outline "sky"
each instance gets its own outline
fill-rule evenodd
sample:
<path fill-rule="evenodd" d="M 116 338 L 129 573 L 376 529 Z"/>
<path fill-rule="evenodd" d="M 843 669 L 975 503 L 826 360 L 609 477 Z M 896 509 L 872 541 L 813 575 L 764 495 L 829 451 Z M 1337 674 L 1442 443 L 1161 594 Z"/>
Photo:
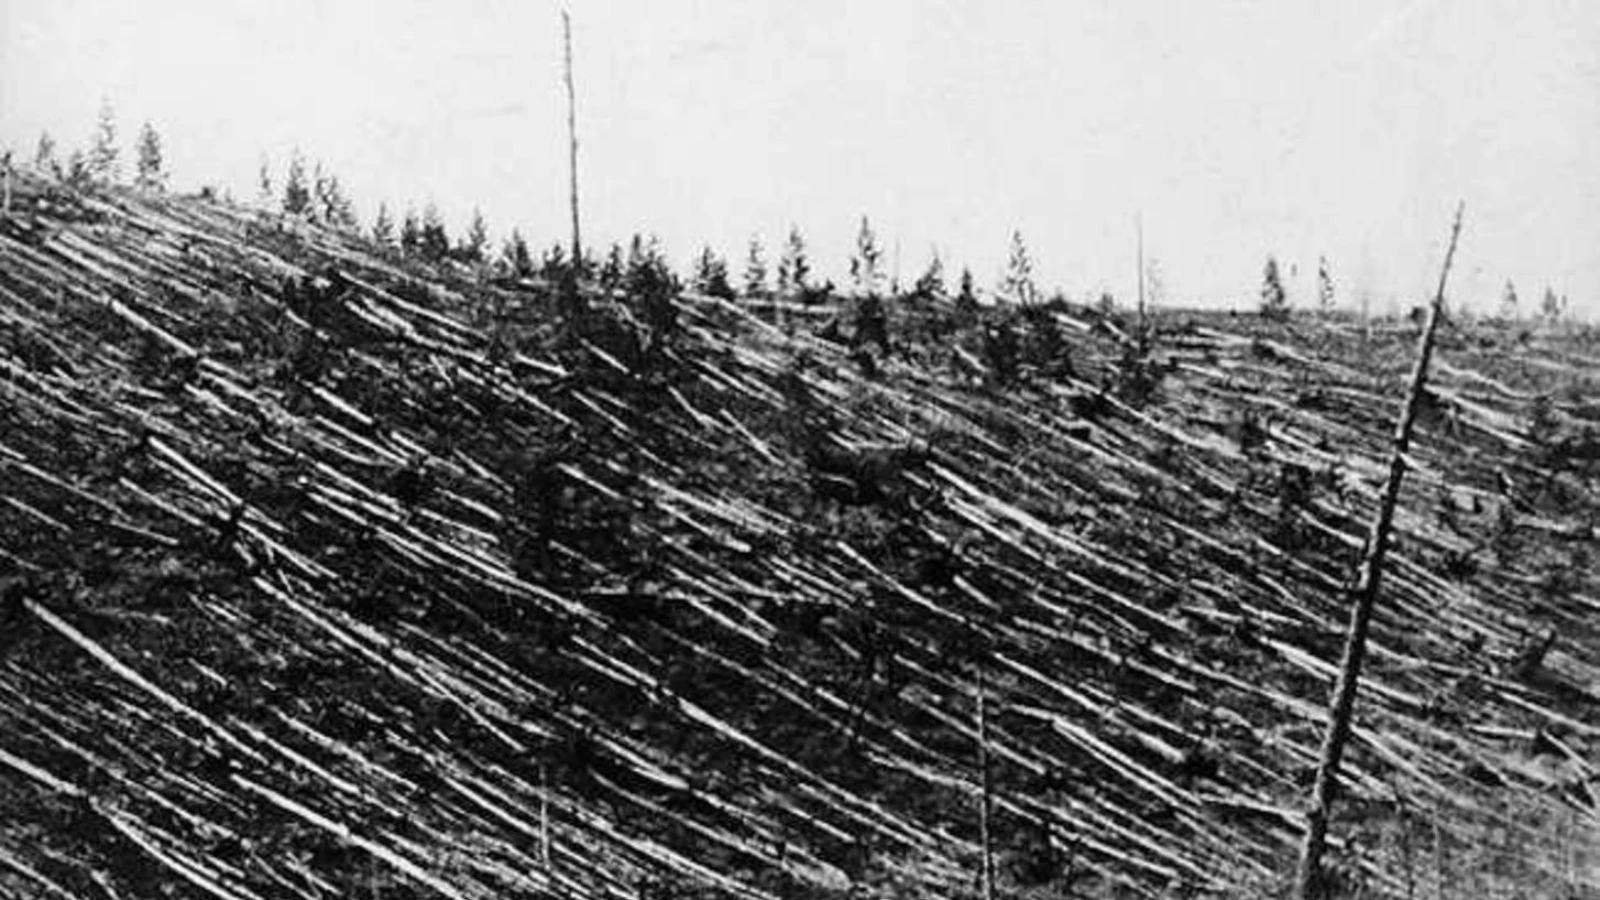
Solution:
<path fill-rule="evenodd" d="M 1600 4 L 1589 0 L 1082 0 L 1058 3 L 978 0 L 572 0 L 585 242 L 652 233 L 685 265 L 704 243 L 731 258 L 738 272 L 752 236 L 775 252 L 792 224 L 805 233 L 818 271 L 842 282 L 860 217 L 867 216 L 903 282 L 912 281 L 937 250 L 950 270 L 970 266 L 981 288 L 998 282 L 1014 229 L 1025 238 L 1041 288 L 1077 297 L 1135 294 L 1137 221 L 1166 303 L 1254 306 L 1267 254 L 1280 258 L 1295 303 L 1312 303 L 1318 258 L 1326 256 L 1341 304 L 1383 310 L 1431 295 L 1456 203 L 1467 207 L 1451 300 L 1490 311 L 1510 278 L 1529 310 L 1549 285 L 1587 319 L 1600 317 Z M 381 200 L 395 210 L 435 202 L 456 234 L 478 206 L 497 237 L 517 227 L 538 247 L 566 238 L 566 120 L 559 5 L 538 0 L 0 0 L 0 144 L 27 158 L 44 130 L 65 150 L 87 145 L 102 98 L 113 105 L 126 144 L 147 119 L 160 131 L 176 188 L 213 184 L 250 200 L 263 159 L 279 179 L 294 148 L 340 177 L 369 223 Z"/>

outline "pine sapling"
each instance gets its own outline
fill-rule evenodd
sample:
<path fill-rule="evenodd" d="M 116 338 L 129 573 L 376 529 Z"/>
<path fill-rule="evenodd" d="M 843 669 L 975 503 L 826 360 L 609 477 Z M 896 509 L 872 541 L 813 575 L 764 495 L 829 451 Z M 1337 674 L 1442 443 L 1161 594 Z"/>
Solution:
<path fill-rule="evenodd" d="M 137 141 L 136 184 L 142 189 L 152 191 L 161 191 L 164 187 L 166 178 L 160 137 L 152 125 L 147 120 L 141 128 Z"/>
<path fill-rule="evenodd" d="M 882 277 L 881 268 L 881 259 L 882 253 L 877 243 L 877 239 L 867 218 L 864 214 L 861 219 L 856 242 L 856 251 L 850 262 L 850 274 L 859 296 L 873 296 L 877 294 Z"/>
<path fill-rule="evenodd" d="M 744 276 L 743 295 L 749 299 L 765 299 L 768 294 L 767 285 L 768 271 L 764 256 L 764 251 L 759 237 L 752 236 L 748 246 Z"/>
<path fill-rule="evenodd" d="M 90 178 L 97 182 L 108 183 L 115 181 L 117 170 L 117 160 L 119 153 L 116 143 L 116 129 L 114 113 L 109 99 L 103 99 L 98 116 L 94 139 L 86 161 L 87 171 Z"/>

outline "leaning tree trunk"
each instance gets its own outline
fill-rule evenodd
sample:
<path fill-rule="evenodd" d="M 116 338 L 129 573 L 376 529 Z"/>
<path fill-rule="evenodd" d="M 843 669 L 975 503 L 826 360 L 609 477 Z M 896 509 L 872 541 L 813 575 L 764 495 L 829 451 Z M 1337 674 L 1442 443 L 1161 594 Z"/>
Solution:
<path fill-rule="evenodd" d="M 1419 343 L 1418 356 L 1395 435 L 1389 470 L 1353 592 L 1355 602 L 1348 627 L 1341 668 L 1334 693 L 1297 872 L 1295 896 L 1301 900 L 1316 900 L 1324 895 L 1320 861 L 1325 847 L 1329 816 L 1343 751 L 1351 730 L 1351 721 L 1370 623 L 1378 591 L 1414 423 L 1422 401 L 1438 323 L 1442 313 L 1445 288 L 1461 228 L 1462 208 L 1458 206 L 1438 285 Z"/>

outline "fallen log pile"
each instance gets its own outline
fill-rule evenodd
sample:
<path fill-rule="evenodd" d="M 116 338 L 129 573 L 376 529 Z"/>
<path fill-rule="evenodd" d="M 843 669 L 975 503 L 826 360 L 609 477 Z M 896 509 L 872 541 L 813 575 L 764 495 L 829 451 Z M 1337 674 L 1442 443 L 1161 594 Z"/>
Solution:
<path fill-rule="evenodd" d="M 1413 326 L 1166 315 L 1133 392 L 1117 325 L 1083 309 L 1052 310 L 1074 358 L 1070 369 L 997 380 L 977 326 L 863 364 L 846 348 L 715 297 L 679 297 L 670 333 L 648 335 L 625 297 L 590 296 L 586 329 L 560 328 L 552 290 L 402 262 L 352 236 L 218 202 L 130 193 L 72 194 L 22 174 L 0 229 L 0 732 L 0 892 L 39 896 L 385 897 L 668 896 L 692 889 L 741 897 L 975 894 L 979 864 L 976 684 L 983 680 L 996 861 L 1006 891 L 1050 885 L 1103 896 L 1226 893 L 1289 873 L 1354 567 L 1374 504 Z M 1449 332 L 1412 452 L 1344 781 L 1353 806 L 1333 834 L 1352 833 L 1409 803 L 1444 822 L 1535 829 L 1517 810 L 1594 812 L 1600 663 L 1594 583 L 1596 344 L 1578 331 L 1508 334 L 1461 324 Z M 1346 839 L 1342 859 L 1378 892 L 1403 892 L 1393 862 Z"/>

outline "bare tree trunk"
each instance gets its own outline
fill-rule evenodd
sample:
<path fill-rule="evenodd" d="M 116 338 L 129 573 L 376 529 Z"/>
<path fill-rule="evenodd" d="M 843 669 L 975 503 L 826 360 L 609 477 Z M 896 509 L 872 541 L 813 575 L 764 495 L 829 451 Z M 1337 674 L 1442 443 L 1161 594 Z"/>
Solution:
<path fill-rule="evenodd" d="M 570 15 L 564 9 L 562 15 L 564 31 L 565 66 L 565 83 L 569 105 L 568 113 L 569 139 L 569 177 L 572 237 L 572 265 L 575 270 L 582 262 L 582 247 L 580 235 L 578 180 L 578 142 L 576 132 L 576 110 L 573 68 Z"/>
<path fill-rule="evenodd" d="M 901 240 L 897 235 L 895 242 L 893 256 L 891 283 L 890 294 L 897 297 L 900 293 L 900 278 Z"/>
<path fill-rule="evenodd" d="M 1138 348 L 1141 358 L 1144 354 L 1146 349 L 1146 308 L 1145 287 L 1146 273 L 1145 269 L 1142 218 L 1142 211 L 1136 217 L 1136 231 L 1138 276 L 1137 280 Z"/>
<path fill-rule="evenodd" d="M 1301 900 L 1317 900 L 1324 895 L 1320 861 L 1325 847 L 1329 815 L 1343 752 L 1351 730 L 1351 719 L 1374 605 L 1378 591 L 1413 428 L 1422 401 L 1438 322 L 1442 313 L 1445 288 L 1461 227 L 1463 209 L 1458 206 L 1439 282 L 1419 344 L 1418 354 L 1405 404 L 1395 433 L 1388 474 L 1353 592 L 1355 602 L 1348 627 L 1341 668 L 1332 702 L 1297 872 L 1295 896 Z"/>
<path fill-rule="evenodd" d="M 979 826 L 982 851 L 981 872 L 983 900 L 994 900 L 994 870 L 991 835 L 992 793 L 988 748 L 988 730 L 984 660 L 980 662 L 977 674 L 977 707 L 979 743 L 978 750 L 978 763 L 980 772 L 981 794 L 979 810 Z"/>
<path fill-rule="evenodd" d="M 564 48 L 564 73 L 568 104 L 569 151 L 569 188 L 571 223 L 571 258 L 560 280 L 558 310 L 568 339 L 581 337 L 585 331 L 586 310 L 579 286 L 579 274 L 584 260 L 580 232 L 580 208 L 578 188 L 578 142 L 576 130 L 576 104 L 574 83 L 570 16 L 567 10 L 562 10 Z"/>
<path fill-rule="evenodd" d="M 0 159 L 0 215 L 10 215 L 12 185 L 12 153 L 8 150 Z"/>

